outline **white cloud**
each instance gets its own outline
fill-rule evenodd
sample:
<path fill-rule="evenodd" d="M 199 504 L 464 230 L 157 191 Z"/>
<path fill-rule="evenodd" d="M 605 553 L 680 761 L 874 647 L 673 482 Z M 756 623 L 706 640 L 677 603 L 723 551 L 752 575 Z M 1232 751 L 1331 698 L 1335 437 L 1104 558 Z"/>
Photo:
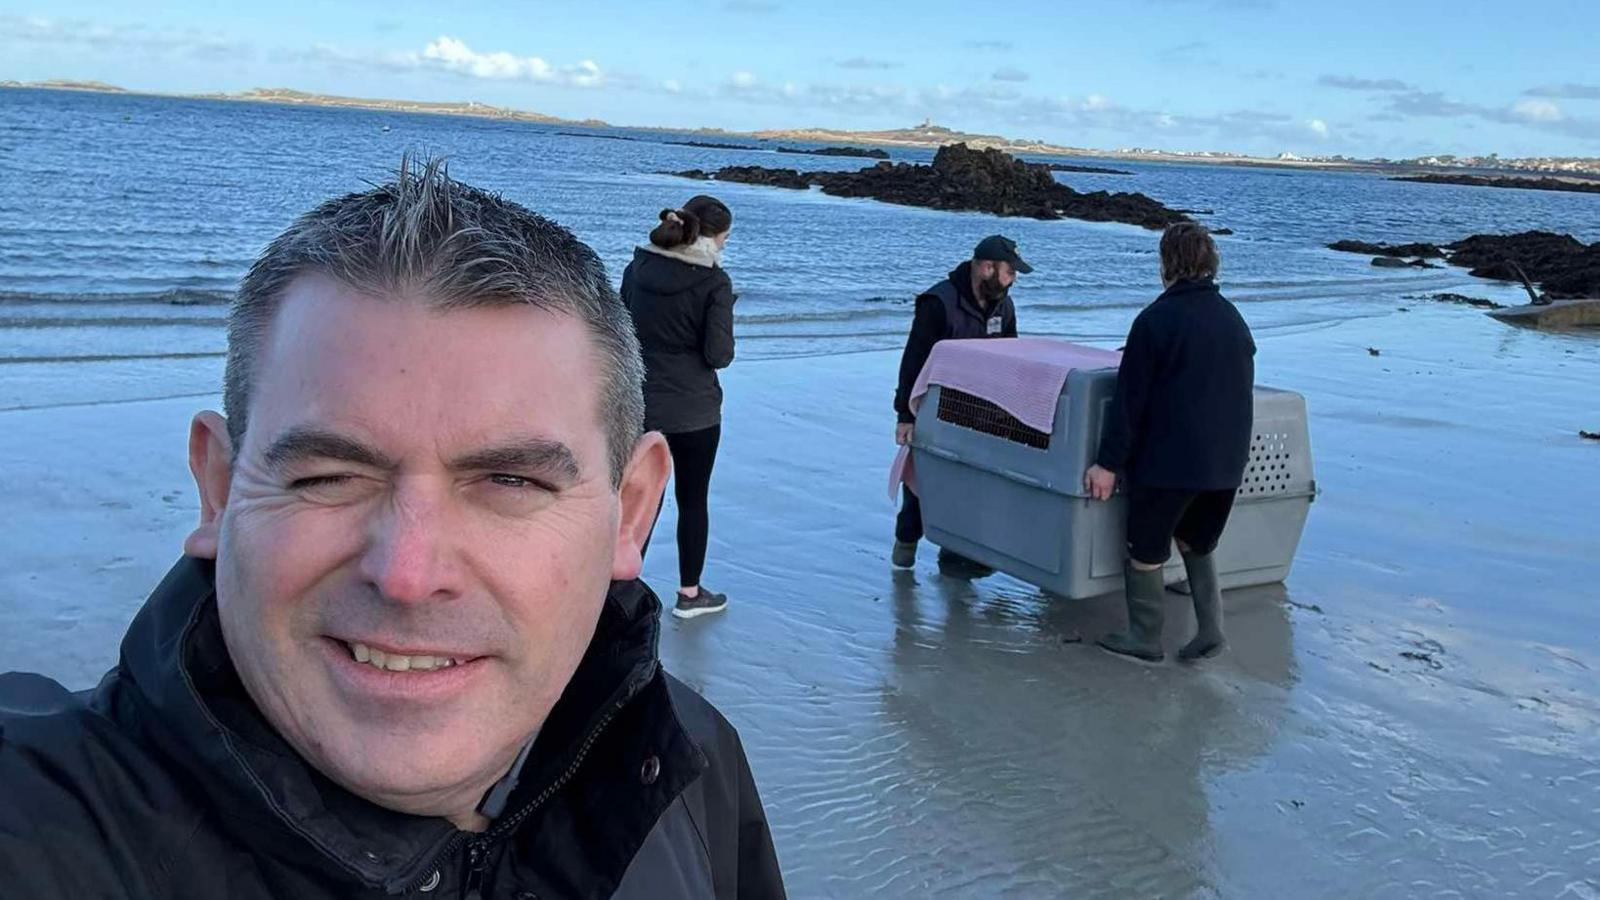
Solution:
<path fill-rule="evenodd" d="M 668 93 L 675 94 L 682 93 L 683 87 L 681 83 L 674 79 L 665 80 L 661 85 L 662 89 Z"/>
<path fill-rule="evenodd" d="M 746 70 L 737 71 L 731 76 L 730 81 L 731 86 L 740 90 L 747 90 L 752 89 L 758 86 L 759 80 L 755 74 Z"/>
<path fill-rule="evenodd" d="M 1371 79 L 1358 77 L 1326 74 L 1317 79 L 1317 85 L 1353 91 L 1380 92 L 1396 92 L 1413 91 L 1417 88 L 1401 80 L 1392 78 Z"/>
<path fill-rule="evenodd" d="M 1051 99 L 1042 99 L 1040 102 L 1043 107 L 1059 112 L 1078 113 L 1092 113 L 1113 110 L 1114 104 L 1106 97 L 1099 94 L 1091 94 L 1078 101 L 1068 96 Z"/>
<path fill-rule="evenodd" d="M 423 59 L 437 62 L 444 69 L 483 78 L 549 80 L 554 70 L 546 61 L 538 57 L 518 57 L 507 52 L 478 53 L 461 40 L 445 35 L 429 43 L 422 52 Z"/>
<path fill-rule="evenodd" d="M 0 15 L 0 41 L 31 45 L 90 51 L 101 54 L 130 53 L 145 56 L 183 56 L 236 60 L 256 57 L 257 49 L 228 35 L 191 28 L 179 30 L 154 30 L 141 24 L 108 24 L 78 19 L 57 19 L 35 16 Z"/>
<path fill-rule="evenodd" d="M 901 63 L 858 56 L 843 60 L 836 64 L 839 68 L 855 70 L 889 70 L 899 68 Z"/>
<path fill-rule="evenodd" d="M 992 80 L 1004 82 L 1019 83 L 1028 81 L 1030 77 L 1029 73 L 1014 67 L 1008 66 L 995 71 L 992 76 Z"/>
<path fill-rule="evenodd" d="M 505 51 L 482 52 L 475 50 L 462 40 L 448 35 L 442 35 L 426 45 L 421 54 L 404 55 L 400 61 L 403 66 L 436 69 L 474 78 L 493 80 L 521 80 L 590 88 L 603 86 L 606 80 L 598 64 L 591 59 L 559 69 L 539 56 L 521 56 Z"/>
<path fill-rule="evenodd" d="M 1600 118 L 1568 116 L 1552 101 L 1540 99 L 1523 99 L 1509 106 L 1491 106 L 1451 101 L 1438 92 L 1415 92 L 1408 94 L 1393 95 L 1388 112 L 1404 117 L 1471 117 L 1488 122 L 1531 127 L 1588 141 L 1600 140 Z M 1474 123 L 1462 122 L 1458 127 L 1469 128 Z"/>
<path fill-rule="evenodd" d="M 1560 121 L 1563 117 L 1560 108 L 1552 101 L 1540 99 L 1524 99 L 1515 103 L 1512 108 L 1512 115 L 1527 122 L 1544 123 Z"/>
<path fill-rule="evenodd" d="M 604 77 L 597 63 L 592 60 L 584 60 L 575 67 L 571 74 L 572 83 L 576 86 L 583 87 L 597 87 L 603 82 Z"/>
<path fill-rule="evenodd" d="M 1533 88 L 1525 92 L 1529 96 L 1587 100 L 1600 100 L 1600 85 L 1590 85 L 1570 83 L 1554 85 L 1546 85 Z"/>
<path fill-rule="evenodd" d="M 1312 119 L 1307 122 L 1307 128 L 1318 137 L 1326 139 L 1330 134 L 1329 128 L 1325 121 L 1318 119 Z"/>

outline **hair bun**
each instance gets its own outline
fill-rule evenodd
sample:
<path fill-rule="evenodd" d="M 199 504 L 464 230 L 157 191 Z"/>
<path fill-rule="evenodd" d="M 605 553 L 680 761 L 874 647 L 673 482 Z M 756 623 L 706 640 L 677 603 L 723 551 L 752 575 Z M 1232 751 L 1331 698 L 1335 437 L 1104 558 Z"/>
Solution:
<path fill-rule="evenodd" d="M 649 238 L 652 244 L 665 249 L 670 249 L 694 243 L 700 236 L 702 230 L 700 220 L 695 214 L 683 209 L 663 209 L 659 214 L 660 223 L 650 234 Z"/>

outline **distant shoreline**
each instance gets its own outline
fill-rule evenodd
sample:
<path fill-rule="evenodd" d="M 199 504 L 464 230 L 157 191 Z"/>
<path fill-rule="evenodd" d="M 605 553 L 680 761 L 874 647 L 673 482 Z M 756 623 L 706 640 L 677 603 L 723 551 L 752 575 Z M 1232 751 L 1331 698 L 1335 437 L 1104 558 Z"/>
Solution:
<path fill-rule="evenodd" d="M 1588 193 L 1600 193 L 1600 180 L 1590 179 L 1547 177 L 1536 178 L 1509 176 L 1485 176 L 1437 173 L 1417 176 L 1396 177 L 1391 180 L 1404 182 L 1466 186 Z"/>
<path fill-rule="evenodd" d="M 1398 177 L 1440 174 L 1502 178 L 1533 173 L 1583 184 L 1600 184 L 1600 165 L 1593 171 L 1551 173 L 1547 171 L 1516 168 L 1455 167 L 1360 160 L 1293 159 L 1214 153 L 1182 153 L 1153 150 L 1096 150 L 956 131 L 926 122 L 916 128 L 881 131 L 858 131 L 812 128 L 747 131 L 673 126 L 616 125 L 597 119 L 568 119 L 536 112 L 474 102 L 414 101 L 319 94 L 284 88 L 258 88 L 238 93 L 181 94 L 131 90 L 102 82 L 55 79 L 41 82 L 0 81 L 0 88 L 47 90 L 320 107 L 482 118 L 545 125 L 738 138 L 765 142 L 786 140 L 830 144 L 864 145 L 883 148 L 932 149 L 959 141 L 977 149 L 994 148 L 1016 155 L 1166 163 L 1188 163 L 1238 167 L 1367 173 Z"/>

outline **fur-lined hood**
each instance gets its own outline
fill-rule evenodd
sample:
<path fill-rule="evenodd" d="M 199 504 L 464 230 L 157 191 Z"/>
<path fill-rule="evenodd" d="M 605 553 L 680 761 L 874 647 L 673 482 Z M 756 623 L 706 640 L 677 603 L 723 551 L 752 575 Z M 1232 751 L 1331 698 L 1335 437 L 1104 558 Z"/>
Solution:
<path fill-rule="evenodd" d="M 694 243 L 670 249 L 665 249 L 649 243 L 638 246 L 640 250 L 687 263 L 691 265 L 707 268 L 719 268 L 722 252 L 713 237 L 701 236 Z"/>

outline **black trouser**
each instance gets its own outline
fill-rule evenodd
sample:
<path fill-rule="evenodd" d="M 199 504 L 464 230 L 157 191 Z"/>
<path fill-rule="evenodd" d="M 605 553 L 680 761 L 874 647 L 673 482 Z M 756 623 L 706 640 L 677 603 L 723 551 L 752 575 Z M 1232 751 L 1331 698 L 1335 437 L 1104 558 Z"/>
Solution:
<path fill-rule="evenodd" d="M 923 537 L 924 532 L 919 498 L 902 484 L 902 505 L 896 521 L 895 536 L 897 541 L 907 543 L 915 543 Z"/>
<path fill-rule="evenodd" d="M 1127 490 L 1128 504 L 1127 537 L 1129 555 L 1135 561 L 1149 565 L 1163 564 L 1170 556 L 1171 543 L 1175 537 L 1196 554 L 1205 555 L 1214 550 L 1225 528 L 1235 499 L 1236 489 L 1196 491 L 1131 486 Z"/>
<path fill-rule="evenodd" d="M 674 465 L 673 480 L 678 512 L 677 535 L 680 586 L 697 586 L 703 573 L 709 533 L 708 499 L 709 485 L 720 437 L 720 424 L 709 428 L 690 432 L 665 434 Z M 641 553 L 648 550 L 648 537 Z M 656 519 L 661 514 L 659 504 Z"/>

